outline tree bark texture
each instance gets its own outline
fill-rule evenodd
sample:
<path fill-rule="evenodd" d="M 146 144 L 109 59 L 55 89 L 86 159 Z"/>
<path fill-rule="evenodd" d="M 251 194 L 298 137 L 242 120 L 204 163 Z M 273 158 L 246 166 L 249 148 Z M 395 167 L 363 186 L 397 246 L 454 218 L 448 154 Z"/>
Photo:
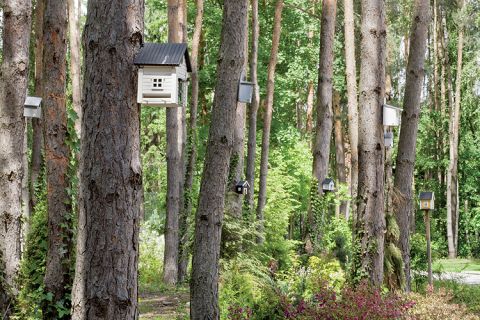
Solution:
<path fill-rule="evenodd" d="M 258 11 L 258 0 L 251 0 L 252 16 L 251 25 L 252 23 L 252 41 L 250 61 L 250 73 L 251 81 L 254 85 L 252 101 L 248 111 L 248 136 L 247 155 L 246 178 L 252 190 L 246 196 L 246 200 L 249 210 L 253 212 L 254 208 L 254 199 L 255 167 L 257 135 L 257 116 L 259 105 L 260 97 L 257 72 L 258 64 L 258 56 L 259 34 L 260 33 Z"/>
<path fill-rule="evenodd" d="M 27 91 L 28 77 L 30 31 L 31 23 L 31 0 L 3 0 L 3 57 L 0 72 L 0 226 L 0 270 L 3 274 L 0 278 L 0 289 L 1 293 L 0 302 L 0 311 L 4 316 L 9 314 L 8 307 L 9 301 L 7 290 L 11 289 L 10 293 L 16 294 L 15 281 L 20 261 L 21 248 L 22 188 L 22 181 L 24 173 L 23 165 L 23 154 L 25 121 L 23 115 L 23 107 Z"/>
<path fill-rule="evenodd" d="M 333 94 L 334 125 L 335 149 L 336 168 L 337 182 L 340 184 L 347 184 L 346 173 L 345 161 L 344 144 L 343 134 L 342 119 L 342 114 L 340 102 L 340 95 L 338 91 L 334 91 Z M 339 214 L 346 218 L 347 210 L 347 201 L 342 201 L 339 206 Z"/>
<path fill-rule="evenodd" d="M 137 283 L 139 223 L 143 198 L 140 152 L 140 108 L 136 101 L 137 71 L 133 64 L 134 57 L 138 51 L 143 40 L 144 0 L 130 0 L 122 2 L 106 0 L 97 0 L 88 2 L 88 11 L 83 40 L 85 68 L 83 93 L 82 144 L 80 171 L 79 214 L 75 279 L 73 291 L 72 311 L 74 320 L 119 319 L 138 319 L 138 292 Z"/>
<path fill-rule="evenodd" d="M 226 195 L 225 213 L 238 219 L 242 218 L 243 200 L 244 196 L 235 192 L 235 184 L 243 180 L 244 174 L 245 142 L 246 109 L 248 104 L 239 102 L 236 109 L 236 116 L 234 134 L 234 143 L 231 157 L 230 166 L 229 178 Z M 248 10 L 247 12 L 247 19 L 246 24 L 244 27 L 247 31 L 247 36 L 245 39 L 245 59 L 243 67 L 245 77 L 247 73 L 248 61 Z M 253 192 L 250 189 L 247 194 Z"/>
<path fill-rule="evenodd" d="M 210 128 L 200 192 L 198 207 L 196 214 L 195 235 L 190 289 L 191 301 L 190 315 L 192 320 L 209 319 L 219 319 L 218 288 L 220 246 L 222 225 L 223 219 L 225 194 L 234 139 L 234 132 L 237 102 L 238 85 L 245 59 L 245 41 L 247 34 L 245 27 L 247 20 L 248 0 L 225 0 L 224 5 L 221 43 L 218 57 L 217 78 Z"/>
<path fill-rule="evenodd" d="M 355 219 L 356 215 L 358 180 L 358 113 L 357 80 L 355 48 L 355 38 L 354 9 L 353 0 L 344 0 L 345 48 L 346 77 L 348 105 L 348 124 L 349 140 L 351 152 L 350 171 L 350 192 L 352 199 L 352 212 Z"/>
<path fill-rule="evenodd" d="M 277 0 L 276 5 L 273 32 L 272 45 L 267 74 L 267 82 L 266 107 L 264 117 L 260 169 L 259 188 L 257 210 L 258 235 L 257 240 L 258 243 L 263 243 L 264 239 L 263 233 L 264 231 L 264 216 L 263 211 L 266 204 L 266 200 L 268 167 L 268 163 L 270 139 L 270 134 L 272 117 L 275 80 L 275 71 L 277 63 L 279 43 L 280 42 L 282 13 L 284 4 L 283 0 Z"/>
<path fill-rule="evenodd" d="M 69 45 L 70 51 L 70 75 L 72 83 L 72 90 L 73 108 L 76 113 L 78 118 L 75 121 L 75 129 L 78 139 L 81 135 L 81 119 L 82 115 L 81 100 L 81 61 L 80 57 L 81 53 L 80 34 L 80 23 L 79 21 L 81 8 L 76 8 L 76 0 L 67 0 L 68 10 Z"/>
<path fill-rule="evenodd" d="M 43 126 L 41 118 L 32 118 L 32 149 L 30 169 L 31 170 L 30 177 L 30 205 L 33 212 L 33 210 L 37 201 L 35 193 L 35 189 L 40 173 L 43 160 L 42 154 L 43 144 L 43 135 L 42 131 Z M 35 84 L 34 82 L 35 90 L 35 96 L 39 97 L 43 97 L 43 91 L 42 87 L 43 78 L 42 74 L 43 70 L 43 46 L 44 48 L 43 37 L 45 0 L 37 0 L 35 10 L 35 23 L 34 27 L 35 33 Z"/>
<path fill-rule="evenodd" d="M 336 0 L 324 0 L 322 4 L 322 17 L 321 24 L 319 68 L 317 95 L 317 127 L 315 133 L 315 142 L 313 148 L 313 174 L 319 184 L 319 194 L 323 193 L 321 186 L 322 182 L 326 177 L 328 173 L 330 149 L 330 142 L 333 125 L 332 94 L 333 90 L 333 55 L 336 12 Z"/>
<path fill-rule="evenodd" d="M 403 109 L 399 142 L 397 155 L 394 188 L 399 193 L 402 200 L 394 210 L 396 214 L 396 218 L 400 231 L 400 237 L 398 242 L 398 246 L 402 253 L 406 282 L 405 290 L 409 293 L 411 284 L 410 263 L 410 246 L 409 242 L 410 234 L 410 225 L 414 205 L 413 184 L 413 180 L 417 138 L 422 88 L 425 75 L 424 63 L 427 44 L 428 28 L 430 20 L 430 5 L 429 0 L 416 0 L 414 6 L 414 14 L 412 18 L 410 50 L 408 57 L 405 91 L 403 102 Z"/>
<path fill-rule="evenodd" d="M 46 0 L 45 5 L 43 42 L 48 45 L 44 47 L 43 66 L 43 88 L 44 92 L 43 107 L 43 130 L 45 145 L 45 151 L 47 186 L 48 228 L 48 247 L 44 282 L 46 292 L 53 293 L 53 300 L 45 303 L 42 308 L 45 319 L 59 318 L 55 305 L 69 293 L 72 280 L 70 274 L 70 262 L 73 256 L 73 232 L 71 199 L 67 192 L 69 185 L 68 169 L 70 154 L 70 149 L 67 144 L 68 135 L 67 128 L 66 97 L 67 25 L 67 2 Z"/>
<path fill-rule="evenodd" d="M 189 251 L 187 247 L 188 239 L 188 218 L 192 211 L 193 200 L 192 195 L 192 189 L 194 180 L 197 155 L 197 120 L 199 92 L 198 65 L 198 59 L 200 48 L 200 41 L 203 22 L 204 4 L 204 0 L 196 0 L 196 14 L 194 31 L 192 43 L 191 63 L 192 67 L 191 78 L 191 84 L 192 88 L 191 97 L 191 104 L 189 122 L 189 147 L 187 157 L 188 157 L 186 167 L 184 191 L 184 208 L 179 223 L 179 251 L 178 282 L 184 282 L 186 276 L 189 256 Z"/>
<path fill-rule="evenodd" d="M 385 220 L 384 205 L 384 141 L 382 119 L 382 108 L 385 92 L 385 72 L 386 38 L 385 15 L 384 2 L 380 0 L 362 0 L 361 49 L 360 95 L 359 130 L 359 144 L 358 217 L 355 228 L 355 238 L 360 247 L 355 258 L 354 273 L 359 276 L 368 278 L 371 284 L 378 287 L 382 285 L 383 277 L 384 247 Z"/>
<path fill-rule="evenodd" d="M 178 282 L 179 230 L 179 217 L 183 202 L 184 168 L 184 119 L 183 106 L 172 108 L 167 108 L 166 113 L 167 141 L 167 215 L 165 223 L 165 248 L 164 259 L 163 280 L 165 284 L 174 285 Z M 186 27 L 185 5 L 185 0 L 168 0 L 168 20 L 169 30 L 168 39 L 170 43 L 182 43 L 187 41 L 184 36 Z"/>
<path fill-rule="evenodd" d="M 309 81 L 308 88 L 307 100 L 306 121 L 305 130 L 307 134 L 311 134 L 312 133 L 313 125 L 313 116 L 314 96 L 315 93 L 313 81 Z"/>
<path fill-rule="evenodd" d="M 450 161 L 447 175 L 448 179 L 447 184 L 447 202 L 449 199 L 449 204 L 447 207 L 447 227 L 451 226 L 451 236 L 448 237 L 448 244 L 449 258 L 456 258 L 458 246 L 458 231 L 459 209 L 458 178 L 458 153 L 459 137 L 461 94 L 462 68 L 464 32 L 464 23 L 460 21 L 457 48 L 457 67 L 455 83 L 455 98 L 454 103 L 451 107 L 450 112 L 450 144 L 449 151 Z M 459 0 L 459 11 L 461 11 L 463 7 L 463 0 Z"/>

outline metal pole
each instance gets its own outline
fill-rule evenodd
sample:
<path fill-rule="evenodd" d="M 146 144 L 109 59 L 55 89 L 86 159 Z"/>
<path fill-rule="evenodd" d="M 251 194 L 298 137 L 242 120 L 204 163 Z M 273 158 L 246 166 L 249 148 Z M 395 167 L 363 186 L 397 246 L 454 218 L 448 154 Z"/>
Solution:
<path fill-rule="evenodd" d="M 430 229 L 430 223 L 429 210 L 425 210 L 425 221 L 426 231 L 427 249 L 428 277 L 428 282 L 431 287 L 433 285 L 432 268 L 431 250 Z"/>

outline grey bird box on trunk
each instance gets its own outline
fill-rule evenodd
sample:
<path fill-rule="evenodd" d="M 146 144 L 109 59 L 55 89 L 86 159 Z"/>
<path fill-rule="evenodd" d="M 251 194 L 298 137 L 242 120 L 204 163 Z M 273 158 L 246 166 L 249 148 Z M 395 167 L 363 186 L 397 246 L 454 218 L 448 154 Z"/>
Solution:
<path fill-rule="evenodd" d="M 139 66 L 138 73 L 138 83 L 137 102 L 144 105 L 168 107 L 184 107 L 187 103 L 187 95 L 189 74 L 192 70 L 188 51 L 187 44 L 183 43 L 167 43 L 163 44 L 149 43 L 145 43 L 134 60 L 134 64 Z"/>
<path fill-rule="evenodd" d="M 383 125 L 386 126 L 399 126 L 401 122 L 401 117 L 402 109 L 397 107 L 386 104 L 384 104 L 383 107 Z"/>
<path fill-rule="evenodd" d="M 41 106 L 42 98 L 38 97 L 33 97 L 27 96 L 27 97 L 24 104 L 24 116 L 26 117 L 37 118 L 41 118 L 42 113 L 41 108 Z"/>
<path fill-rule="evenodd" d="M 325 192 L 333 192 L 334 190 L 334 183 L 333 179 L 327 178 L 323 180 L 322 185 L 322 190 Z"/>

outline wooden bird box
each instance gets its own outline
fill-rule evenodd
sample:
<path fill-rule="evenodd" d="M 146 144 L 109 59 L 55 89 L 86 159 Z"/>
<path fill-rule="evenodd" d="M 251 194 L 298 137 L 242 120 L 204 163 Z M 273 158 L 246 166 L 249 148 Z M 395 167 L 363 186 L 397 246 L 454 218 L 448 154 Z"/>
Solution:
<path fill-rule="evenodd" d="M 238 194 L 240 194 L 247 195 L 250 188 L 248 181 L 240 181 L 236 184 L 235 188 L 235 192 Z"/>
<path fill-rule="evenodd" d="M 27 96 L 24 105 L 24 115 L 25 117 L 36 118 L 41 118 L 42 114 L 41 107 L 42 98 L 38 97 L 33 97 Z"/>
<path fill-rule="evenodd" d="M 334 190 L 334 183 L 333 179 L 327 178 L 323 180 L 322 185 L 322 190 L 325 192 L 333 192 Z"/>
<path fill-rule="evenodd" d="M 434 201 L 435 199 L 434 192 L 421 192 L 419 196 L 419 205 L 421 210 L 434 210 Z"/>
<path fill-rule="evenodd" d="M 138 73 L 138 79 L 137 102 L 144 105 L 170 107 L 183 107 L 187 105 L 188 73 L 192 70 L 188 53 L 188 49 L 186 43 L 169 43 L 163 44 L 145 43 L 136 57 L 134 61 L 135 65 L 139 66 Z"/>
<path fill-rule="evenodd" d="M 401 122 L 401 117 L 402 109 L 397 107 L 385 104 L 383 106 L 383 125 L 386 126 L 399 126 Z"/>

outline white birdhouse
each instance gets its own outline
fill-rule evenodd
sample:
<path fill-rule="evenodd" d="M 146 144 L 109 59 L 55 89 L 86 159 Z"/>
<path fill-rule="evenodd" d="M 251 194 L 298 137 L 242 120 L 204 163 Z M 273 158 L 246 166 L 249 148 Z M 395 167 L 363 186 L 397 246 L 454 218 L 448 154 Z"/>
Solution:
<path fill-rule="evenodd" d="M 421 192 L 419 196 L 419 202 L 421 211 L 422 210 L 434 210 L 434 201 L 435 199 L 434 192 Z"/>
<path fill-rule="evenodd" d="M 384 135 L 384 143 L 386 148 L 392 148 L 394 143 L 394 139 L 393 132 L 385 132 Z"/>
<path fill-rule="evenodd" d="M 322 185 L 322 190 L 325 192 L 330 192 L 334 191 L 334 183 L 333 179 L 327 178 L 323 180 Z"/>
<path fill-rule="evenodd" d="M 386 126 L 399 126 L 401 122 L 401 117 L 402 109 L 400 108 L 385 104 L 383 106 L 383 125 Z"/>
<path fill-rule="evenodd" d="M 41 118 L 42 113 L 41 108 L 41 106 L 42 98 L 38 97 L 33 97 L 27 96 L 24 105 L 24 116 L 26 117 L 37 118 Z"/>
<path fill-rule="evenodd" d="M 190 58 L 189 58 L 187 45 L 184 43 L 169 43 L 163 44 L 145 43 L 134 60 L 134 64 L 139 66 L 138 75 L 138 81 L 137 102 L 145 105 L 171 107 L 183 107 L 187 105 L 188 75 L 191 70 Z"/>
<path fill-rule="evenodd" d="M 235 192 L 238 194 L 240 194 L 247 195 L 250 188 L 248 181 L 240 181 L 236 184 L 235 188 Z"/>
<path fill-rule="evenodd" d="M 245 80 L 245 76 L 243 71 L 242 73 L 239 84 L 238 95 L 238 102 L 247 103 L 251 103 L 252 99 L 253 93 L 254 84 Z"/>

